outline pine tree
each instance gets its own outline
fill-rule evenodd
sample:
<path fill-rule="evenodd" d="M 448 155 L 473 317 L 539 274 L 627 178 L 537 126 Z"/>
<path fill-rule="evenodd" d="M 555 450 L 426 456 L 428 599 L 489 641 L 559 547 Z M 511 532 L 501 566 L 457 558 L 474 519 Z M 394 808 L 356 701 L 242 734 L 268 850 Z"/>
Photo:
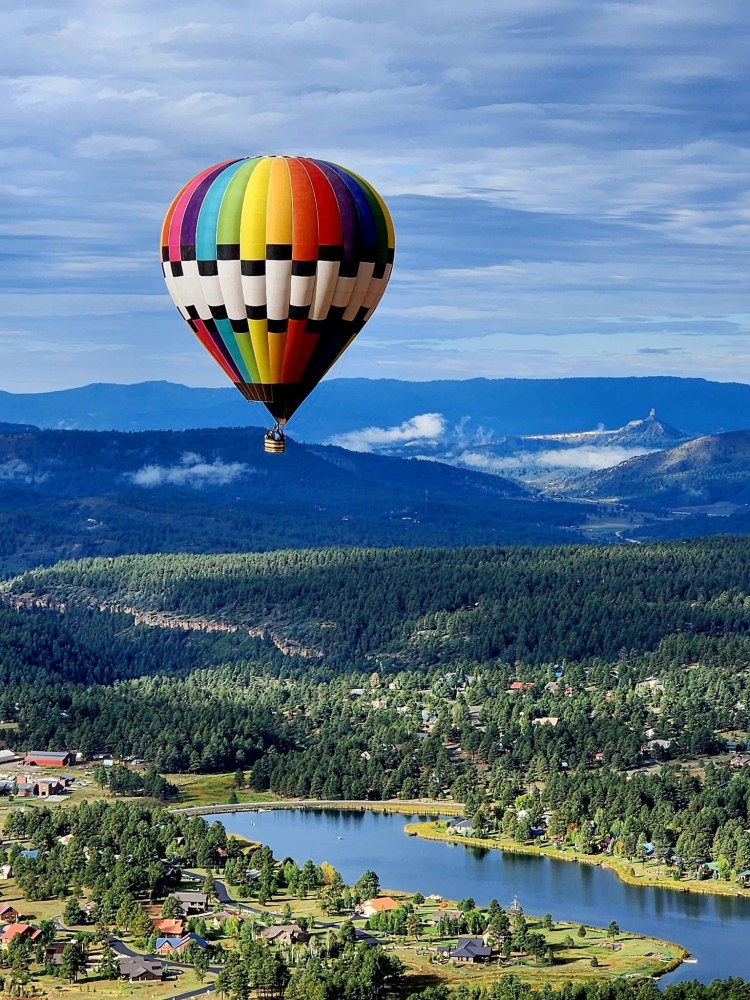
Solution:
<path fill-rule="evenodd" d="M 99 975 L 106 979 L 113 980 L 119 978 L 119 964 L 111 945 L 107 942 L 104 946 L 98 968 Z"/>

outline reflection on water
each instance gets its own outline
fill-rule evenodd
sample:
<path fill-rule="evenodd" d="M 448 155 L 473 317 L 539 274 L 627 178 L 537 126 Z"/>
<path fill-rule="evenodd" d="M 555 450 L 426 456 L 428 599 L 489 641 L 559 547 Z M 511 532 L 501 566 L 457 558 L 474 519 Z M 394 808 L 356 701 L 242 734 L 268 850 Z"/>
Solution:
<path fill-rule="evenodd" d="M 484 848 L 457 846 L 405 836 L 402 829 L 411 818 L 395 813 L 309 809 L 224 814 L 206 819 L 219 819 L 229 831 L 270 845 L 276 857 L 291 856 L 301 863 L 308 858 L 333 864 L 350 885 L 369 867 L 377 872 L 384 887 L 439 895 L 457 900 L 471 896 L 484 906 L 494 897 L 505 907 L 517 896 L 526 912 L 606 927 L 614 919 L 624 929 L 677 942 L 689 950 L 699 963 L 684 965 L 668 979 L 709 979 L 750 974 L 745 941 L 750 928 L 750 901 L 745 898 L 725 897 L 633 886 L 621 882 L 613 872 L 596 866 L 521 854 L 508 854 Z"/>

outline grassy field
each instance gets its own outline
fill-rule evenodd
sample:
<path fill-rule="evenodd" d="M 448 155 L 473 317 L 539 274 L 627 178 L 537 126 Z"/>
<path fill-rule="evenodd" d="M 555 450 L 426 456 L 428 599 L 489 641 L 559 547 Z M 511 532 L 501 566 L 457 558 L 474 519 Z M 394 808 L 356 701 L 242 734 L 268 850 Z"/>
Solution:
<path fill-rule="evenodd" d="M 585 939 L 577 938 L 578 925 L 557 922 L 552 930 L 543 931 L 540 922 L 529 920 L 529 930 L 542 931 L 555 950 L 555 963 L 551 966 L 536 963 L 535 959 L 518 956 L 485 964 L 461 964 L 437 959 L 431 950 L 438 946 L 455 943 L 455 939 L 423 938 L 418 942 L 392 945 L 389 949 L 402 960 L 419 988 L 441 984 L 454 986 L 460 983 L 485 984 L 510 973 L 530 983 L 548 983 L 554 987 L 566 981 L 581 981 L 595 976 L 605 978 L 656 976 L 678 965 L 688 954 L 677 945 L 626 933 L 619 936 L 616 942 L 616 950 L 612 950 L 612 941 L 604 930 L 588 927 Z M 565 937 L 572 937 L 576 943 L 573 948 L 563 947 Z M 593 969 L 591 962 L 594 957 L 598 966 Z"/>
<path fill-rule="evenodd" d="M 239 804 L 259 802 L 258 803 L 274 801 L 276 797 L 270 793 L 258 793 L 243 789 L 234 789 L 234 782 L 235 774 L 233 772 L 216 774 L 169 774 L 164 777 L 178 787 L 180 793 L 179 806 L 207 806 L 228 803 L 232 790 L 234 790 Z"/>
<path fill-rule="evenodd" d="M 483 838 L 452 834 L 447 831 L 445 823 L 438 821 L 408 823 L 404 830 L 422 838 L 504 851 L 510 853 L 546 856 L 561 860 L 601 866 L 613 870 L 621 880 L 633 885 L 656 887 L 686 892 L 736 896 L 750 898 L 750 890 L 742 888 L 734 883 L 716 879 L 703 880 L 682 878 L 677 882 L 673 877 L 671 869 L 654 861 L 629 860 L 625 858 L 595 855 L 582 855 L 571 847 L 562 849 L 550 844 L 521 844 L 501 834 L 494 834 Z"/>
<path fill-rule="evenodd" d="M 201 986 L 192 970 L 186 969 L 165 981 L 134 983 L 104 980 L 93 975 L 74 984 L 63 983 L 57 978 L 45 976 L 35 977 L 34 982 L 35 989 L 54 1000 L 90 1000 L 94 996 L 107 1000 L 164 1000 L 179 993 L 184 993 Z M 209 985 L 214 977 L 209 974 L 204 981 L 203 986 Z"/>

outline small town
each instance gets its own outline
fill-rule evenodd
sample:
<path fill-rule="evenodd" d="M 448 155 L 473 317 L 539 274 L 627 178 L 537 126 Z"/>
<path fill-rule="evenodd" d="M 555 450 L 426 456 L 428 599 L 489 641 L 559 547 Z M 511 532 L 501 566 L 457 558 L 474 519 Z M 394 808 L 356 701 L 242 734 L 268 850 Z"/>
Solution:
<path fill-rule="evenodd" d="M 119 983 L 148 991 L 145 995 L 183 999 L 210 990 L 236 998 L 282 996 L 310 958 L 333 970 L 348 948 L 379 956 L 372 969 L 383 985 L 403 975 L 416 983 L 482 982 L 512 970 L 523 978 L 553 975 L 562 961 L 566 976 L 596 968 L 602 975 L 657 973 L 677 966 L 685 954 L 677 947 L 622 932 L 615 922 L 602 929 L 527 915 L 517 899 L 480 908 L 472 898 L 456 901 L 381 887 L 377 874 L 369 869 L 350 887 L 330 864 L 274 858 L 269 846 L 227 835 L 222 825 L 203 818 L 103 792 L 94 777 L 136 769 L 112 758 L 83 762 L 75 752 L 31 752 L 13 760 L 5 751 L 3 765 L 14 769 L 1 780 L 13 806 L 6 810 L 0 850 L 0 977 L 11 996 L 66 995 L 73 1000 L 84 987 L 106 996 L 118 996 Z M 458 818 L 450 827 L 458 837 L 473 832 Z"/>

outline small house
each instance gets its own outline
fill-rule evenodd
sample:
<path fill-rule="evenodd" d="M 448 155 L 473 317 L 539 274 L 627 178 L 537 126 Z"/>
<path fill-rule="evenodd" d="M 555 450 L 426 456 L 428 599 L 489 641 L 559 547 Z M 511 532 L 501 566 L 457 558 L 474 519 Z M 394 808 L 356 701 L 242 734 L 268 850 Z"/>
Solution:
<path fill-rule="evenodd" d="M 118 961 L 121 977 L 127 979 L 131 982 L 163 980 L 164 976 L 164 966 L 160 961 L 126 955 L 118 957 Z"/>
<path fill-rule="evenodd" d="M 368 918 L 377 914 L 398 909 L 400 904 L 391 897 L 385 896 L 367 900 L 360 904 L 360 912 L 364 917 Z"/>
<path fill-rule="evenodd" d="M 468 819 L 458 819 L 450 822 L 448 828 L 449 833 L 459 834 L 463 836 L 473 836 L 475 831 L 474 832 L 473 822 Z"/>
<path fill-rule="evenodd" d="M 491 947 L 485 943 L 481 937 L 460 937 L 455 948 L 448 952 L 448 957 L 453 960 L 460 963 L 474 963 L 486 961 L 491 957 L 492 951 Z"/>
<path fill-rule="evenodd" d="M 0 937 L 0 947 L 6 948 L 16 936 L 20 936 L 33 943 L 40 935 L 41 931 L 32 925 L 16 922 L 5 927 Z"/>
<path fill-rule="evenodd" d="M 160 936 L 165 937 L 182 937 L 185 930 L 185 922 L 181 919 L 175 919 L 161 918 L 152 920 L 154 931 Z"/>
<path fill-rule="evenodd" d="M 184 891 L 179 891 L 171 894 L 180 904 L 184 913 L 189 914 L 203 913 L 207 911 L 208 907 L 208 895 L 202 892 Z"/>
<path fill-rule="evenodd" d="M 225 920 L 232 919 L 242 922 L 244 918 L 242 914 L 228 910 L 220 910 L 212 913 L 210 919 L 211 925 L 215 930 L 219 930 Z"/>
<path fill-rule="evenodd" d="M 6 923 L 8 924 L 17 922 L 19 918 L 19 913 L 11 904 L 5 903 L 7 904 L 0 904 L 0 922 Z"/>
<path fill-rule="evenodd" d="M 45 947 L 44 954 L 44 963 L 58 969 L 62 964 L 62 954 L 69 941 L 58 941 L 50 944 Z"/>
<path fill-rule="evenodd" d="M 265 928 L 260 933 L 260 937 L 269 943 L 282 945 L 301 944 L 306 944 L 310 939 L 310 935 L 299 926 L 297 923 L 286 925 L 276 925 Z"/>
<path fill-rule="evenodd" d="M 165 957 L 177 955 L 192 945 L 198 947 L 201 951 L 208 947 L 208 942 L 199 935 L 191 932 L 180 937 L 161 937 L 157 938 L 155 946 L 155 952 L 160 955 Z"/>
<path fill-rule="evenodd" d="M 159 936 L 155 943 L 154 949 L 157 954 L 164 956 L 169 956 L 175 953 L 179 947 L 182 940 L 182 936 L 166 937 Z"/>

